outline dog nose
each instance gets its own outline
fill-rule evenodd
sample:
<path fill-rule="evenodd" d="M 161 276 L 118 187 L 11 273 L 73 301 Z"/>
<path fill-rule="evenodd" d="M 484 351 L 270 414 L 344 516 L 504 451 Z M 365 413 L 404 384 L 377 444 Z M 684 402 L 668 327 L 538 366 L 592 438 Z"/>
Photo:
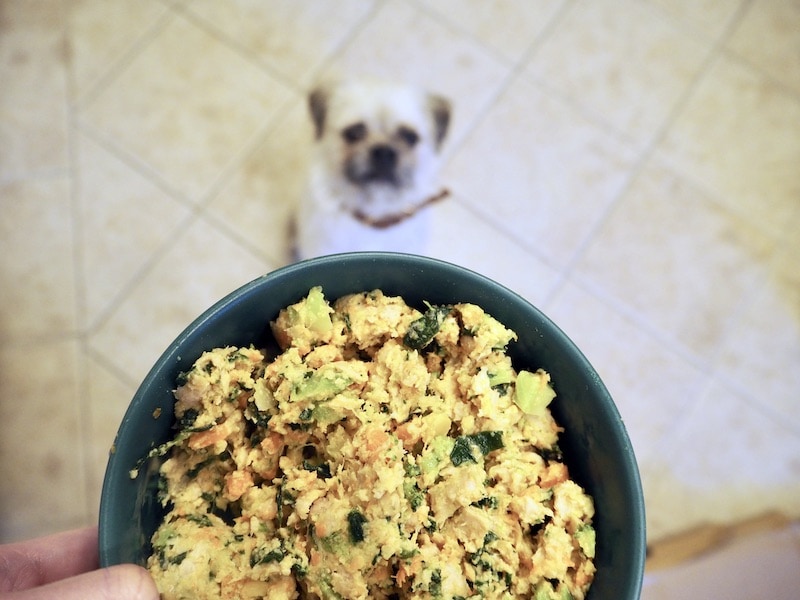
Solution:
<path fill-rule="evenodd" d="M 380 144 L 373 147 L 370 154 L 371 162 L 373 169 L 376 173 L 385 174 L 393 172 L 397 162 L 397 153 L 395 149 L 386 144 Z"/>

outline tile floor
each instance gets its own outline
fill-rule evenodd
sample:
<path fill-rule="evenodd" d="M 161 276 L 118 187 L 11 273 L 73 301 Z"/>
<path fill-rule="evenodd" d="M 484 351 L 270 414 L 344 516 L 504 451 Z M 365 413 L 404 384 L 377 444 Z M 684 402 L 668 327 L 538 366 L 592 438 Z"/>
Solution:
<path fill-rule="evenodd" d="M 487 274 L 531 299 L 568 332 L 594 363 L 618 402 L 641 464 L 652 539 L 706 520 L 732 520 L 773 508 L 800 517 L 800 2 L 796 0 L 588 0 L 473 1 L 357 0 L 300 3 L 289 0 L 3 0 L 0 11 L 0 542 L 94 522 L 107 450 L 136 385 L 170 340 L 200 312 L 225 293 L 288 261 L 284 224 L 300 185 L 310 135 L 303 98 L 315 81 L 331 76 L 376 75 L 414 82 L 453 97 L 456 108 L 443 175 L 453 197 L 434 208 L 436 235 L 427 252 Z"/>

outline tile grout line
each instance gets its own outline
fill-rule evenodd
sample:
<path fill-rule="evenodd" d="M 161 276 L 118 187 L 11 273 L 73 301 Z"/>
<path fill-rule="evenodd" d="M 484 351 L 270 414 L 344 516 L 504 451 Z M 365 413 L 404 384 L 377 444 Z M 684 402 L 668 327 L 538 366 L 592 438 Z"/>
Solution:
<path fill-rule="evenodd" d="M 103 132 L 86 123 L 78 116 L 75 121 L 75 127 L 79 132 L 88 137 L 110 155 L 177 202 L 190 209 L 196 207 L 197 203 L 174 187 L 163 177 L 161 173 L 144 161 L 140 159 L 134 154 L 116 144 Z"/>
<path fill-rule="evenodd" d="M 98 132 L 77 118 L 73 129 L 80 132 L 149 183 L 158 188 L 173 200 L 187 209 L 187 215 L 176 223 L 172 235 L 166 237 L 164 242 L 155 249 L 136 272 L 135 271 L 118 292 L 96 316 L 92 322 L 87 321 L 82 334 L 87 344 L 90 337 L 99 331 L 106 322 L 111 318 L 118 307 L 161 259 L 171 247 L 173 247 L 200 214 L 199 202 L 195 202 L 174 188 L 162 178 L 160 174 L 148 165 L 107 139 L 102 132 Z"/>
<path fill-rule="evenodd" d="M 196 203 L 192 203 L 199 213 L 205 213 L 211 201 L 221 193 L 247 159 L 255 155 L 258 150 L 279 127 L 290 114 L 292 110 L 297 104 L 298 97 L 291 96 L 284 101 L 274 112 L 270 117 L 265 120 L 242 146 L 221 169 L 216 178 L 210 183 L 205 192 L 200 195 Z"/>
<path fill-rule="evenodd" d="M 500 61 L 507 62 L 508 72 L 497 88 L 494 94 L 490 96 L 482 110 L 477 113 L 470 124 L 465 128 L 461 138 L 456 145 L 449 148 L 446 161 L 441 165 L 444 170 L 457 153 L 464 147 L 468 140 L 486 119 L 515 82 L 524 76 L 524 70 L 525 66 L 536 52 L 550 36 L 564 18 L 575 0 L 565 0 L 563 4 L 552 16 L 549 23 L 523 53 L 517 61 Z M 475 40 L 482 50 L 491 56 L 491 51 L 483 44 Z M 504 235 L 508 232 L 496 227 L 494 227 Z"/>
<path fill-rule="evenodd" d="M 480 126 L 515 82 L 523 79 L 541 90 L 542 94 L 564 103 L 579 114 L 622 143 L 630 144 L 630 140 L 606 122 L 597 119 L 595 115 L 586 114 L 575 102 L 543 85 L 538 81 L 526 75 L 525 68 L 539 50 L 553 34 L 575 5 L 575 0 L 565 0 L 562 4 L 551 16 L 548 23 L 526 49 L 517 61 L 501 61 L 508 63 L 510 68 L 505 79 L 483 109 L 474 118 L 471 124 L 466 128 L 459 142 L 448 150 L 447 157 L 442 166 L 444 170 L 471 136 Z M 487 219 L 487 223 L 492 229 L 534 255 L 540 261 L 557 272 L 556 282 L 541 304 L 544 306 L 566 276 L 564 267 L 556 264 L 514 233 L 507 230 L 489 216 L 478 211 L 469 203 L 460 202 L 460 206 L 482 219 Z M 490 50 L 484 44 L 470 36 L 484 51 L 491 54 Z"/>
<path fill-rule="evenodd" d="M 216 29 L 202 17 L 198 16 L 188 9 L 186 4 L 176 3 L 169 6 L 176 17 L 182 19 L 212 38 L 275 81 L 294 91 L 298 91 L 296 83 L 288 78 L 282 73 L 262 61 L 244 45 L 233 39 L 223 32 Z"/>
<path fill-rule="evenodd" d="M 86 346 L 85 353 L 87 361 L 91 359 L 101 366 L 120 382 L 127 387 L 132 387 L 135 391 L 142 382 L 142 379 L 135 380 L 111 361 L 107 359 L 106 354 L 95 349 L 88 345 Z"/>
<path fill-rule="evenodd" d="M 106 135 L 80 120 L 79 129 L 102 147 L 142 176 L 159 187 L 171 197 L 187 206 L 192 216 L 178 225 L 178 231 L 188 228 L 196 219 L 201 218 L 259 260 L 282 264 L 284 260 L 256 252 L 251 246 L 243 245 L 240 239 L 231 232 L 229 228 L 219 227 L 220 223 L 208 213 L 208 204 L 221 192 L 243 162 L 256 151 L 270 133 L 275 130 L 296 105 L 297 97 L 289 97 L 232 158 L 196 202 L 175 189 L 155 170 L 108 139 Z M 187 11 L 184 5 L 167 3 L 165 12 L 147 34 L 142 36 L 126 53 L 125 58 L 118 61 L 121 68 L 133 61 L 140 51 L 174 18 L 182 18 L 212 37 L 269 76 L 285 85 L 290 96 L 299 90 L 298 86 L 259 61 L 245 48 L 230 41 L 227 37 L 208 27 L 206 22 Z M 174 243 L 173 239 L 156 250 L 147 262 L 127 284 L 91 326 L 87 326 L 87 337 L 101 328 L 113 314 L 115 306 L 130 293 Z M 383 2 L 368 13 L 353 28 L 353 32 L 328 56 L 328 62 L 334 58 L 371 19 L 383 4 Z M 117 75 L 110 72 L 106 76 L 106 86 Z M 94 92 L 95 97 L 103 92 L 99 89 Z M 84 101 L 82 109 L 91 102 Z"/>
<path fill-rule="evenodd" d="M 712 372 L 709 378 L 710 382 L 715 385 L 745 402 L 761 415 L 770 421 L 796 436 L 800 440 L 800 421 L 789 418 L 784 413 L 761 400 L 761 396 L 757 394 L 753 395 L 750 389 L 743 390 L 736 386 L 736 382 L 730 382 L 716 372 Z"/>
<path fill-rule="evenodd" d="M 469 125 L 465 127 L 461 137 L 455 145 L 449 145 L 441 167 L 443 172 L 459 152 L 464 148 L 470 138 L 486 119 L 515 82 L 524 75 L 524 67 L 536 51 L 552 33 L 573 3 L 573 0 L 565 0 L 561 7 L 552 16 L 549 23 L 529 46 L 516 62 L 500 61 L 507 62 L 508 72 L 497 88 L 495 92 L 487 101 L 485 105 L 474 117 Z M 500 235 L 511 240 L 525 250 L 534 254 L 536 258 L 555 270 L 560 272 L 560 268 L 534 248 L 530 248 L 523 240 L 497 223 L 488 215 L 484 214 L 478 210 L 470 203 L 461 201 L 458 205 L 482 220 L 486 220 L 487 225 Z M 490 53 L 483 44 L 469 36 L 485 52 Z M 437 17 L 430 17 L 439 20 L 443 17 L 436 12 Z"/>
<path fill-rule="evenodd" d="M 712 50 L 712 54 L 702 68 L 703 76 L 692 83 L 691 94 L 687 93 L 681 100 L 681 107 L 686 105 L 691 95 L 711 69 L 724 57 L 731 55 L 725 46 L 750 9 L 754 0 L 743 0 L 717 39 Z M 720 338 L 720 342 L 708 357 L 709 369 L 709 374 L 712 379 L 722 384 L 719 371 L 719 360 L 722 354 L 725 343 L 731 338 L 736 323 L 741 315 L 758 300 L 759 285 L 753 285 L 755 289 L 737 302 L 731 313 L 730 317 L 723 328 Z M 747 215 L 721 201 L 718 192 L 709 190 L 703 183 L 697 182 L 693 178 L 689 178 L 690 183 L 699 189 L 718 208 L 737 218 L 746 220 Z M 656 149 L 663 141 L 669 129 L 677 119 L 679 112 L 674 112 L 654 140 L 652 151 L 654 155 Z M 760 225 L 754 227 L 763 235 L 778 244 L 774 234 Z M 678 165 L 674 165 L 676 172 L 682 177 L 686 177 Z M 769 276 L 765 273 L 752 283 L 756 284 Z M 767 408 L 763 403 L 757 400 L 757 403 Z M 671 166 L 673 161 L 667 161 Z M 770 264 L 775 261 L 769 260 Z"/>
<path fill-rule="evenodd" d="M 657 457 L 669 455 L 669 445 L 672 440 L 680 436 L 682 432 L 686 430 L 689 421 L 692 416 L 700 411 L 703 404 L 707 402 L 713 388 L 713 380 L 708 374 L 704 374 L 698 387 L 698 392 L 693 401 L 686 404 L 686 409 L 673 417 L 669 420 L 670 424 L 664 427 L 663 432 L 642 458 L 640 462 L 640 472 L 643 471 L 642 463 L 655 461 L 659 462 Z"/>
<path fill-rule="evenodd" d="M 757 302 L 761 299 L 763 291 L 766 287 L 765 280 L 769 280 L 784 249 L 784 239 L 777 239 L 775 243 L 775 252 L 767 262 L 767 269 L 753 283 L 753 290 L 738 302 L 732 313 L 721 334 L 721 342 L 710 358 L 711 369 L 710 374 L 712 378 L 720 387 L 738 395 L 742 394 L 740 388 L 744 387 L 745 392 L 749 395 L 753 405 L 758 408 L 760 412 L 771 420 L 789 428 L 800 437 L 800 420 L 796 421 L 789 419 L 778 410 L 765 401 L 757 388 L 752 388 L 741 380 L 727 378 L 722 370 L 722 361 L 724 349 L 734 338 L 736 331 L 736 326 Z"/>
<path fill-rule="evenodd" d="M 103 72 L 90 83 L 88 87 L 83 93 L 75 95 L 72 99 L 71 104 L 79 113 L 89 107 L 141 53 L 164 29 L 175 16 L 172 5 L 162 5 L 165 11 L 157 18 L 107 66 Z"/>
<path fill-rule="evenodd" d="M 711 363 L 704 360 L 702 356 L 696 353 L 690 348 L 681 344 L 679 340 L 670 338 L 666 331 L 656 326 L 640 312 L 612 296 L 590 282 L 582 280 L 576 280 L 571 283 L 603 304 L 669 353 L 680 359 L 692 368 L 706 375 L 710 375 Z"/>
<path fill-rule="evenodd" d="M 727 47 L 722 43 L 722 52 L 728 57 L 738 61 L 751 70 L 757 72 L 771 83 L 780 88 L 788 95 L 800 102 L 800 92 L 792 86 L 764 69 L 745 55 L 732 48 Z M 663 20 L 671 23 L 675 26 L 679 26 L 685 34 L 690 35 L 701 42 L 705 40 L 701 27 L 696 22 L 686 21 L 657 5 L 651 5 L 651 9 L 658 12 Z M 733 30 L 728 28 L 733 24 L 739 25 L 752 5 L 754 0 L 741 0 L 739 5 L 729 18 L 728 22 L 718 35 L 718 39 L 729 41 Z"/>
<path fill-rule="evenodd" d="M 173 229 L 175 233 L 166 237 L 164 242 L 155 249 L 136 272 L 132 274 L 118 292 L 96 316 L 92 322 L 87 322 L 83 333 L 87 345 L 91 336 L 98 332 L 113 315 L 119 306 L 162 258 L 170 248 L 174 246 L 184 233 L 197 218 L 199 213 L 198 205 L 166 182 L 159 173 L 135 157 L 106 139 L 104 134 L 96 131 L 78 119 L 75 128 L 151 184 L 160 189 L 173 200 L 187 208 L 187 215 L 176 223 Z"/>
<path fill-rule="evenodd" d="M 691 417 L 701 411 L 703 406 L 708 403 L 711 393 L 715 386 L 727 392 L 737 401 L 743 404 L 747 404 L 760 415 L 785 431 L 800 438 L 800 427 L 795 422 L 787 421 L 785 417 L 770 407 L 760 402 L 752 402 L 752 398 L 738 390 L 729 386 L 712 374 L 708 374 L 705 379 L 701 390 L 696 399 L 683 414 L 676 416 L 673 420 L 673 428 L 667 428 L 665 432 L 647 454 L 646 461 L 649 457 L 664 456 L 669 454 L 669 445 L 671 441 L 680 437 L 686 430 Z"/>
<path fill-rule="evenodd" d="M 788 97 L 796 103 L 800 103 L 800 92 L 791 85 L 767 71 L 750 59 L 731 48 L 723 48 L 722 53 L 728 58 L 736 62 L 746 69 L 756 74 L 773 86 L 779 89 L 780 92 Z"/>
<path fill-rule="evenodd" d="M 252 155 L 271 133 L 294 108 L 296 99 L 289 99 L 285 106 L 281 107 L 252 143 L 241 152 L 238 161 L 232 161 L 231 165 L 210 188 L 201 204 L 201 210 L 208 220 L 230 238 L 241 245 L 241 240 L 233 235 L 231 231 L 206 211 L 212 199 L 219 194 L 243 160 Z M 316 81 L 354 41 L 357 37 L 386 5 L 385 1 L 375 2 L 374 7 L 353 26 L 348 36 L 335 48 L 328 55 L 312 73 L 311 81 Z M 454 26 L 450 22 L 444 21 L 438 13 L 432 13 L 427 7 L 421 6 L 414 2 L 409 2 L 409 4 L 443 25 L 453 30 Z M 460 34 L 471 38 L 484 52 L 488 52 L 487 48 L 471 36 L 459 29 L 454 29 Z M 282 263 L 284 259 L 276 260 L 276 257 L 268 256 L 271 261 Z M 494 104 L 502 89 L 488 104 Z M 472 128 L 464 132 L 464 137 L 467 137 Z M 264 255 L 257 253 L 258 259 L 264 259 Z M 249 246 L 247 248 L 252 254 L 255 250 Z M 504 88 L 505 83 L 499 87 Z M 448 153 L 452 155 L 452 150 Z"/>
<path fill-rule="evenodd" d="M 669 455 L 674 440 L 678 439 L 688 429 L 690 420 L 692 416 L 699 413 L 703 406 L 707 402 L 713 388 L 711 379 L 706 377 L 700 385 L 700 389 L 694 401 L 688 405 L 687 410 L 671 419 L 671 427 L 666 427 L 663 432 L 643 458 L 637 459 L 643 491 L 646 495 L 647 490 L 644 485 L 652 479 L 666 472 L 670 463 L 662 458 Z"/>
<path fill-rule="evenodd" d="M 97 515 L 93 514 L 92 484 L 95 479 L 92 466 L 91 439 L 92 408 L 91 404 L 89 376 L 86 352 L 87 298 L 87 285 L 85 269 L 85 250 L 83 242 L 84 224 L 82 216 L 81 187 L 82 180 L 79 173 L 78 156 L 78 136 L 75 128 L 76 112 L 74 101 L 77 91 L 73 61 L 71 53 L 65 71 L 67 134 L 67 154 L 69 178 L 69 192 L 72 223 L 72 259 L 75 285 L 74 298 L 77 325 L 75 369 L 78 417 L 78 443 L 80 455 L 84 520 L 88 525 L 97 521 Z M 73 36 L 70 18 L 62 18 L 66 46 L 71 47 Z"/>
<path fill-rule="evenodd" d="M 176 234 L 154 251 L 142 267 L 128 281 L 115 297 L 95 319 L 93 323 L 87 323 L 84 335 L 87 345 L 89 336 L 98 331 L 113 316 L 115 309 L 135 288 L 189 227 L 199 218 L 209 221 L 206 209 L 208 204 L 221 190 L 244 159 L 255 151 L 265 138 L 291 110 L 297 98 L 289 98 L 237 154 L 198 200 L 194 202 L 165 181 L 158 172 L 109 140 L 103 132 L 97 131 L 78 116 L 76 127 L 103 148 L 147 180 L 159 187 L 172 198 L 187 206 L 190 214 L 176 226 Z M 77 114 L 97 98 L 125 66 L 129 65 L 148 44 L 176 17 L 183 18 L 242 57 L 243 49 L 236 45 L 232 46 L 227 38 L 221 37 L 214 31 L 209 31 L 206 25 L 187 12 L 184 6 L 176 4 L 166 4 L 164 13 L 154 23 L 145 34 L 135 41 L 107 72 L 99 83 L 79 101 L 74 102 Z M 376 12 L 377 8 L 369 12 L 356 29 L 363 26 Z M 231 236 L 229 229 L 221 229 L 222 233 L 240 245 L 240 239 Z M 267 75 L 283 82 L 283 77 L 268 70 Z M 274 257 L 254 255 L 259 260 L 275 261 Z M 244 58 L 252 63 L 254 59 L 250 53 L 245 52 Z M 287 89 L 290 93 L 297 87 L 289 81 Z M 264 71 L 264 66 L 259 60 L 255 62 L 260 71 Z M 209 223 L 220 231 L 215 220 Z M 252 254 L 252 249 L 247 246 L 246 250 Z"/>
<path fill-rule="evenodd" d="M 457 23 L 449 20 L 448 16 L 436 8 L 419 0 L 404 0 L 407 6 L 412 7 L 425 15 L 440 25 L 461 37 L 468 38 L 471 43 L 478 47 L 488 57 L 497 62 L 512 66 L 516 61 L 507 57 L 501 52 L 480 40 L 475 34 Z"/>
<path fill-rule="evenodd" d="M 553 87 L 540 77 L 525 71 L 525 67 L 528 66 L 542 46 L 554 35 L 559 26 L 566 18 L 568 13 L 573 10 L 578 0 L 565 0 L 564 4 L 557 12 L 538 40 L 530 46 L 521 60 L 520 69 L 520 76 L 540 90 L 543 95 L 564 105 L 618 142 L 639 150 L 644 147 L 635 137 L 618 128 L 617 126 L 603 118 L 602 114 L 593 112 L 567 93 Z"/>
<path fill-rule="evenodd" d="M 387 5 L 387 0 L 376 0 L 373 4 L 372 8 L 360 19 L 354 24 L 349 32 L 328 54 L 309 74 L 310 85 L 312 86 L 319 81 L 335 62 L 354 42 L 383 9 Z"/>
<path fill-rule="evenodd" d="M 26 170 L 9 173 L 4 173 L 0 178 L 0 188 L 18 183 L 31 182 L 46 182 L 64 179 L 69 177 L 69 166 L 64 167 L 51 167 L 39 169 Z"/>
<path fill-rule="evenodd" d="M 586 238 L 566 269 L 564 280 L 554 288 L 546 304 L 550 303 L 560 294 L 566 282 L 571 281 L 614 309 L 623 316 L 638 314 L 628 309 L 620 313 L 624 307 L 621 303 L 611 300 L 608 296 L 579 277 L 573 277 L 576 266 L 618 206 L 621 200 L 649 161 L 655 156 L 656 150 L 695 92 L 700 83 L 725 52 L 724 44 L 738 25 L 750 4 L 751 0 L 747 0 L 740 5 L 723 32 L 714 43 L 703 64 L 637 162 L 630 175 L 628 182 L 622 189 Z M 713 386 L 720 385 L 726 390 L 731 391 L 730 387 L 722 382 L 715 366 L 721 350 L 721 344 L 708 360 L 706 365 L 698 364 L 693 360 L 689 360 L 691 365 L 700 369 L 705 379 L 702 391 L 698 395 L 690 410 L 676 417 L 671 428 L 667 428 L 661 438 L 647 456 L 658 456 L 660 449 L 666 448 L 667 444 L 684 430 L 690 418 L 707 399 Z M 668 351 L 676 352 L 685 359 L 691 359 L 673 342 L 662 337 L 646 319 L 636 317 L 635 322 L 636 326 L 647 335 L 651 335 Z M 774 418 L 780 416 L 769 408 L 758 402 L 759 409 L 762 414 L 768 413 Z M 739 315 L 743 309 L 740 304 L 734 312 Z M 730 330 L 733 324 L 729 323 L 725 330 Z"/>
<path fill-rule="evenodd" d="M 479 124 L 522 71 L 529 56 L 543 41 L 572 4 L 572 0 L 566 0 L 560 8 L 552 15 L 548 24 L 516 63 L 500 57 L 484 44 L 445 19 L 439 13 L 432 13 L 428 8 L 413 2 L 409 3 L 441 25 L 469 38 L 485 53 L 494 60 L 507 63 L 510 68 L 505 80 L 499 85 L 496 93 L 488 100 L 485 108 L 465 130 L 459 143 L 448 150 L 448 161 Z M 255 138 L 252 144 L 245 148 L 212 185 L 199 204 L 199 211 L 216 226 L 218 221 L 212 218 L 206 211 L 211 200 L 218 195 L 242 161 L 253 153 L 280 121 L 292 109 L 294 100 L 290 100 L 285 107 L 279 109 L 279 114 L 263 128 L 263 132 Z M 353 42 L 359 34 L 386 5 L 385 1 L 380 1 L 352 28 L 349 34 L 312 73 L 312 81 L 318 79 Z M 175 7 L 189 20 L 229 46 L 227 38 L 222 38 L 214 32 L 209 32 L 206 23 L 185 12 L 185 7 Z M 527 249 L 526 245 L 514 238 L 515 242 Z M 236 51 L 240 53 L 247 50 L 236 46 Z M 230 232 L 226 229 L 222 232 L 230 237 Z M 259 253 L 256 257 L 263 260 L 264 256 Z M 233 241 L 240 242 L 238 238 L 233 237 Z M 498 230 L 506 236 L 506 231 Z M 276 257 L 268 257 L 274 261 Z M 493 224 L 494 229 L 499 229 Z M 248 52 L 248 58 L 252 59 Z"/>
<path fill-rule="evenodd" d="M 218 196 L 234 175 L 236 171 L 247 159 L 255 154 L 258 150 L 289 116 L 296 105 L 297 98 L 288 98 L 284 104 L 276 110 L 272 118 L 264 125 L 260 134 L 255 136 L 250 144 L 241 151 L 236 165 L 231 164 L 227 173 L 222 173 L 220 178 L 209 188 L 205 201 L 201 203 L 201 211 L 206 220 L 224 235 L 239 245 L 256 258 L 280 265 L 284 265 L 291 252 L 291 248 L 285 248 L 285 256 L 277 257 L 261 253 L 247 239 L 243 240 L 233 234 L 230 228 L 214 217 L 208 210 L 211 201 Z M 305 87 L 297 85 L 293 82 L 288 82 L 288 89 L 299 94 L 301 103 L 305 104 L 307 95 L 322 75 L 368 25 L 383 8 L 386 4 L 385 0 L 376 0 L 368 11 L 352 25 L 348 33 L 307 73 Z"/>
<path fill-rule="evenodd" d="M 301 84 L 263 61 L 247 47 L 223 32 L 216 29 L 204 18 L 195 14 L 183 3 L 173 3 L 169 5 L 171 11 L 216 40 L 264 73 L 293 92 L 302 93 L 307 92 L 307 84 Z M 310 69 L 307 77 L 300 78 L 307 81 L 312 85 L 322 71 L 324 71 L 327 67 L 365 26 L 369 22 L 385 3 L 385 0 L 377 0 L 376 5 L 354 24 L 347 36 L 343 37 L 342 41 L 330 51 L 327 55 L 317 66 Z"/>
<path fill-rule="evenodd" d="M 664 168 L 683 180 L 705 198 L 714 208 L 748 224 L 761 235 L 770 239 L 779 240 L 792 232 L 785 229 L 775 229 L 766 224 L 755 222 L 750 222 L 750 215 L 746 209 L 733 205 L 726 201 L 721 193 L 708 185 L 705 181 L 690 173 L 686 173 L 680 162 L 668 156 L 659 154 L 655 152 L 653 158 L 659 161 Z M 784 227 L 790 227 L 789 222 Z"/>
<path fill-rule="evenodd" d="M 166 240 L 157 248 L 151 254 L 121 288 L 117 294 L 110 300 L 107 305 L 98 315 L 92 324 L 87 327 L 86 334 L 87 344 L 89 344 L 89 339 L 100 330 L 114 315 L 127 298 L 139 285 L 172 248 L 182 239 L 192 224 L 199 219 L 199 214 L 195 212 L 189 212 L 186 217 L 177 222 L 172 235 L 166 236 Z"/>
<path fill-rule="evenodd" d="M 92 353 L 90 339 L 113 315 L 118 307 L 181 235 L 182 231 L 190 224 L 195 217 L 196 206 L 188 198 L 175 189 L 148 165 L 107 139 L 104 132 L 98 131 L 83 121 L 82 114 L 142 52 L 176 17 L 176 5 L 169 3 L 162 3 L 163 13 L 151 23 L 139 37 L 135 39 L 82 95 L 71 102 L 73 117 L 73 132 L 79 131 L 90 138 L 103 149 L 147 181 L 161 190 L 174 200 L 188 207 L 189 215 L 177 224 L 175 236 L 168 236 L 165 243 L 159 246 L 99 313 L 92 322 L 88 322 L 88 310 L 82 334 L 82 345 L 84 355 L 88 356 Z"/>
<path fill-rule="evenodd" d="M 599 285 L 586 278 L 576 277 L 568 280 L 573 284 L 609 307 L 654 340 L 692 366 L 711 376 L 715 376 L 717 358 L 721 352 L 726 338 L 731 335 L 730 331 L 735 325 L 736 316 L 741 314 L 757 300 L 756 291 L 749 295 L 747 300 L 743 300 L 737 304 L 732 312 L 731 321 L 724 329 L 721 342 L 715 353 L 705 359 L 700 355 L 695 353 L 689 348 L 681 344 L 679 340 L 670 338 L 665 331 L 656 326 L 639 311 L 606 291 Z M 757 289 L 761 289 L 758 284 L 768 277 L 768 273 L 762 273 L 752 281 Z M 725 211 L 726 207 L 715 202 L 713 197 L 709 196 L 708 200 L 710 204 L 720 210 Z M 730 216 L 737 219 L 742 218 L 737 212 L 727 211 Z M 771 239 L 768 233 L 758 229 L 759 233 Z M 547 308 L 552 302 L 552 298 L 542 307 Z M 699 193 L 706 195 L 702 188 L 698 188 Z M 776 246 L 780 245 L 780 241 L 775 241 Z M 690 179 L 689 184 L 694 185 Z M 775 256 L 770 262 L 774 262 Z"/>
<path fill-rule="evenodd" d="M 747 2 L 750 0 L 736 0 L 741 4 L 730 15 L 727 19 L 728 22 L 714 35 L 704 31 L 704 26 L 699 22 L 690 17 L 683 17 L 678 14 L 672 12 L 663 6 L 656 4 L 651 1 L 647 2 L 648 9 L 658 16 L 660 20 L 676 29 L 680 29 L 683 34 L 693 38 L 697 41 L 702 43 L 706 43 L 711 39 L 722 37 L 731 21 L 737 18 L 738 11 L 743 2 Z"/>
<path fill-rule="evenodd" d="M 679 116 L 684 110 L 700 84 L 706 77 L 713 65 L 717 63 L 724 50 L 724 43 L 738 24 L 751 0 L 747 0 L 741 4 L 721 35 L 715 40 L 701 66 L 672 108 L 656 133 L 641 152 L 639 158 L 635 162 L 628 176 L 627 182 L 622 187 L 586 236 L 573 255 L 564 270 L 564 279 L 555 288 L 547 302 L 551 302 L 558 294 L 565 283 L 573 278 L 577 266 L 596 239 L 599 233 L 617 209 L 621 201 L 655 155 L 656 151 Z"/>
<path fill-rule="evenodd" d="M 284 265 L 288 264 L 289 249 L 286 249 L 286 256 L 276 256 L 260 251 L 257 245 L 251 243 L 249 239 L 238 236 L 232 227 L 208 211 L 204 210 L 198 214 L 198 219 L 203 221 L 217 232 L 242 249 L 258 261 L 262 263 L 271 271 Z"/>
<path fill-rule="evenodd" d="M 675 353 L 703 374 L 706 379 L 704 390 L 698 397 L 698 403 L 708 396 L 712 385 L 716 385 L 733 392 L 720 376 L 717 364 L 724 344 L 720 343 L 708 360 L 698 362 L 697 358 L 683 349 L 677 342 L 666 337 L 636 311 L 625 306 L 574 274 L 575 269 L 581 258 L 586 253 L 604 225 L 610 218 L 633 183 L 656 154 L 657 149 L 708 73 L 723 55 L 728 54 L 725 44 L 741 21 L 752 0 L 748 0 L 740 5 L 723 32 L 715 41 L 701 67 L 665 120 L 661 127 L 643 152 L 629 175 L 628 181 L 592 229 L 564 271 L 562 279 L 555 285 L 543 304 L 547 308 L 562 291 L 567 282 L 571 281 L 610 307 L 669 351 Z M 729 339 L 735 318 L 756 301 L 754 291 L 749 300 L 740 302 L 734 310 L 734 314 L 725 328 L 723 339 Z M 774 420 L 780 420 L 780 414 L 762 402 L 756 402 L 759 411 Z M 654 450 L 664 446 L 673 435 L 668 429 Z M 675 418 L 673 428 L 678 427 L 689 418 L 688 413 Z M 713 202 L 718 205 L 716 194 L 709 194 Z M 697 186 L 703 191 L 704 186 Z M 796 432 L 796 427 L 790 429 Z"/>

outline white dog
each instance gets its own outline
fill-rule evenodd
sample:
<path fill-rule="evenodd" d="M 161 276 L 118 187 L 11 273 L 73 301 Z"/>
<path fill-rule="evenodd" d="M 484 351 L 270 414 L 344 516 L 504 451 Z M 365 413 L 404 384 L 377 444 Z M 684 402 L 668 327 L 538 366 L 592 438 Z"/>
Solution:
<path fill-rule="evenodd" d="M 418 253 L 424 248 L 428 233 L 428 205 L 446 196 L 446 192 L 436 187 L 441 146 L 450 124 L 451 106 L 445 98 L 400 85 L 370 81 L 359 81 L 319 87 L 309 95 L 309 107 L 316 137 L 310 168 L 308 189 L 301 201 L 295 219 L 295 253 L 299 259 L 348 251 L 379 250 Z"/>

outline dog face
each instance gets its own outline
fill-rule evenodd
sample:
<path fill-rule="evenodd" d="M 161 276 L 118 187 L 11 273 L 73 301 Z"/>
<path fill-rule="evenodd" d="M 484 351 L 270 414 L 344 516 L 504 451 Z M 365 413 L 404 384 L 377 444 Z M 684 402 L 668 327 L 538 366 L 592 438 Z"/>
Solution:
<path fill-rule="evenodd" d="M 444 98 L 397 85 L 373 82 L 354 82 L 317 88 L 309 95 L 309 106 L 317 139 L 332 177 L 339 177 L 350 185 L 362 190 L 375 189 L 391 190 L 398 192 L 411 191 L 425 186 L 434 173 L 439 150 L 447 132 L 451 110 L 449 102 Z"/>

